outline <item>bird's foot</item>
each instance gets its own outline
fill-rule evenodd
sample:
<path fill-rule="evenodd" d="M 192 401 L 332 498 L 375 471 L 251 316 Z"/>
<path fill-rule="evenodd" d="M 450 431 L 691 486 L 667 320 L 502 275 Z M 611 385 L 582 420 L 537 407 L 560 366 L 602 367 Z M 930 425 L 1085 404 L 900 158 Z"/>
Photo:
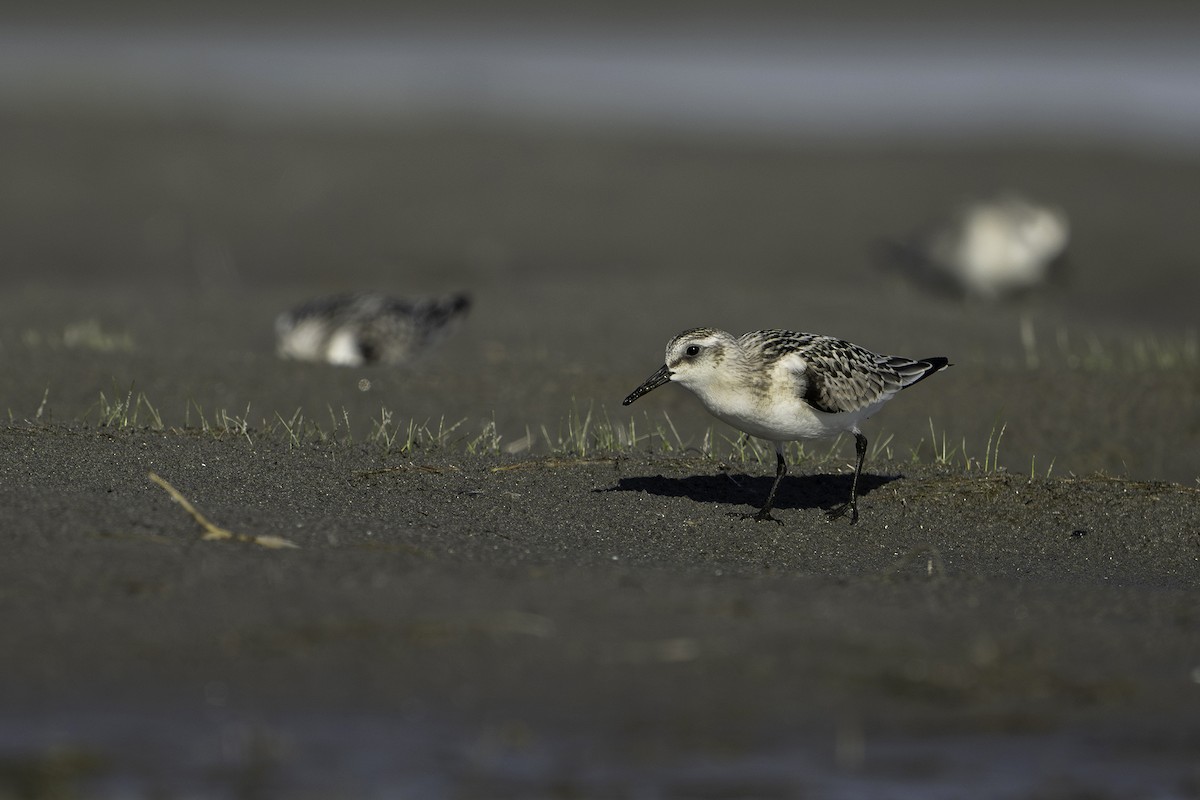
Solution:
<path fill-rule="evenodd" d="M 850 524 L 854 524 L 858 521 L 859 515 L 857 509 L 856 501 L 852 500 L 844 504 L 827 512 L 827 519 L 830 521 L 845 516 L 847 512 L 850 512 Z"/>
<path fill-rule="evenodd" d="M 768 521 L 772 521 L 779 525 L 784 523 L 771 515 L 769 509 L 763 509 L 753 515 L 748 515 L 757 522 Z"/>

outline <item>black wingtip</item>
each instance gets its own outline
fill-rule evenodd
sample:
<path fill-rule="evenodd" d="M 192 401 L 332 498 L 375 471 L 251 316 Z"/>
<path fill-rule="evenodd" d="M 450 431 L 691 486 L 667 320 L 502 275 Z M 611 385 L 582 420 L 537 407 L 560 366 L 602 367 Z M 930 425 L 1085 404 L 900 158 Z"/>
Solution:
<path fill-rule="evenodd" d="M 911 386 L 940 371 L 947 368 L 952 365 L 946 357 L 929 357 L 915 360 L 916 365 L 927 365 L 922 374 L 906 386 Z"/>

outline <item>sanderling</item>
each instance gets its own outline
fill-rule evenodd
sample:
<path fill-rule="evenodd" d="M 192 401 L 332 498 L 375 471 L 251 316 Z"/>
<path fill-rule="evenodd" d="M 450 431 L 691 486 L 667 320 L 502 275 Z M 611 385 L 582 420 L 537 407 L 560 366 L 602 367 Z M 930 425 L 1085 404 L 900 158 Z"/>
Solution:
<path fill-rule="evenodd" d="M 466 313 L 470 305 L 468 296 L 462 293 L 422 299 L 400 299 L 372 293 L 350 293 L 315 299 L 279 316 L 276 320 L 277 348 L 281 357 L 351 366 L 377 362 L 395 365 L 409 360 L 419 354 L 446 334 L 453 323 Z"/>
<path fill-rule="evenodd" d="M 895 243 L 889 248 L 889 259 L 916 280 L 934 287 L 950 289 L 971 298 L 992 301 L 1035 288 L 1046 280 L 1052 265 L 1061 259 L 1069 242 L 1069 224 L 1064 211 L 1009 194 L 965 204 L 950 219 L 926 232 L 914 235 L 909 242 Z"/>
<path fill-rule="evenodd" d="M 854 344 L 831 337 L 783 330 L 760 330 L 736 337 L 720 329 L 696 328 L 679 333 L 667 344 L 665 364 L 622 401 L 624 406 L 671 380 L 694 392 L 709 412 L 732 427 L 774 443 L 777 459 L 776 478 L 756 519 L 772 519 L 770 512 L 787 466 L 783 453 L 786 441 L 829 436 L 847 430 L 855 435 L 857 459 L 849 501 L 828 513 L 831 520 L 850 512 L 852 525 L 857 519 L 857 487 L 868 442 L 858 426 L 901 390 L 950 365 L 946 357 L 915 359 L 879 355 Z"/>

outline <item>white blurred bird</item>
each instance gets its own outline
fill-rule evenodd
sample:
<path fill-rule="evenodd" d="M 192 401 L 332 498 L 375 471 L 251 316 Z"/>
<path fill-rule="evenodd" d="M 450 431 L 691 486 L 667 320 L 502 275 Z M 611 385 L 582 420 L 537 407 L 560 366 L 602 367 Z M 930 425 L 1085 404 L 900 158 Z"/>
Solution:
<path fill-rule="evenodd" d="M 908 242 L 894 242 L 888 247 L 887 260 L 917 282 L 984 301 L 996 301 L 1037 287 L 1047 280 L 1051 266 L 1064 255 L 1069 241 L 1069 224 L 1065 213 L 1059 208 L 1037 204 L 1013 193 L 965 204 L 949 220 L 927 232 L 915 235 Z"/>

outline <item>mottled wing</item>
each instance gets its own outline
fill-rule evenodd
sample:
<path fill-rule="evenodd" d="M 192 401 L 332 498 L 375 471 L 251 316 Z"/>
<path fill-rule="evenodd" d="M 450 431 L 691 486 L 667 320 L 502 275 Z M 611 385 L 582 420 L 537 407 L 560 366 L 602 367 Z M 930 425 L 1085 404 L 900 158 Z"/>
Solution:
<path fill-rule="evenodd" d="M 806 363 L 803 375 L 805 400 L 817 409 L 830 413 L 854 412 L 888 400 L 906 385 L 905 379 L 890 363 L 891 359 L 876 354 L 859 346 L 837 339 L 823 338 L 815 341 L 802 355 Z"/>
<path fill-rule="evenodd" d="M 459 317 L 464 316 L 471 304 L 466 294 L 456 294 L 443 297 L 434 297 L 415 300 L 388 299 L 378 313 L 363 321 L 363 342 L 373 353 L 367 360 L 379 360 L 389 363 L 401 363 L 419 354 L 445 336 Z"/>
<path fill-rule="evenodd" d="M 760 353 L 767 367 L 772 364 L 783 365 L 794 374 L 798 391 L 812 407 L 828 413 L 851 413 L 885 402 L 901 390 L 948 366 L 947 358 L 939 357 L 918 360 L 895 356 L 883 356 L 849 342 L 831 337 L 785 330 L 762 330 L 743 335 L 738 340 L 746 350 Z"/>
<path fill-rule="evenodd" d="M 893 370 L 881 366 L 882 357 L 851 343 L 826 336 L 782 330 L 760 330 L 743 335 L 739 340 L 747 351 L 760 353 L 768 369 L 774 364 L 782 366 L 795 376 L 797 389 L 808 403 L 819 410 L 829 413 L 852 412 L 887 399 L 902 388 L 902 382 Z"/>

